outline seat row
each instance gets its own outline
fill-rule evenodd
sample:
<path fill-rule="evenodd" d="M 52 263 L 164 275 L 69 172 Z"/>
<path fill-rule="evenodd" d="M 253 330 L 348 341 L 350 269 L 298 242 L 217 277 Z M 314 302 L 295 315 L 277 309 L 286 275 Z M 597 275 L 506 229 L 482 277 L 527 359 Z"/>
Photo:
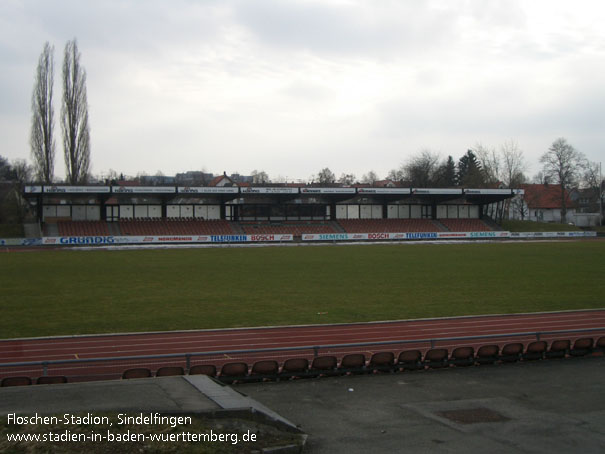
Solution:
<path fill-rule="evenodd" d="M 418 349 L 401 351 L 397 357 L 393 352 L 375 352 L 368 361 L 363 353 L 356 353 L 344 355 L 339 363 L 336 356 L 328 355 L 315 357 L 311 362 L 306 358 L 292 358 L 285 360 L 281 368 L 276 360 L 261 360 L 254 363 L 251 368 L 244 361 L 225 363 L 219 370 L 212 364 L 196 365 L 190 368 L 189 375 L 203 374 L 216 378 L 225 383 L 246 382 L 354 374 L 359 374 L 443 368 L 453 366 L 459 367 L 556 358 L 563 358 L 569 356 L 583 356 L 605 350 L 605 337 L 601 337 L 595 344 L 592 338 L 577 339 L 572 345 L 570 340 L 558 340 L 552 341 L 549 349 L 546 341 L 533 341 L 525 348 L 522 342 L 506 344 L 501 348 L 497 345 L 483 345 L 476 351 L 471 345 L 454 348 L 450 354 L 448 348 L 432 348 L 423 355 Z M 149 368 L 137 368 L 124 371 L 123 378 L 142 378 L 154 376 Z M 186 374 L 182 367 L 162 367 L 156 372 L 156 376 L 181 375 Z"/>
<path fill-rule="evenodd" d="M 549 345 L 545 340 L 530 342 L 526 347 L 520 342 L 506 344 L 501 348 L 495 344 L 480 346 L 476 352 L 473 346 L 462 346 L 454 348 L 451 352 L 446 348 L 433 348 L 422 354 L 421 350 L 415 349 L 401 351 L 397 356 L 393 352 L 387 351 L 373 353 L 368 361 L 363 353 L 353 353 L 344 355 L 339 362 L 336 356 L 328 355 L 314 357 L 312 361 L 302 357 L 286 359 L 282 366 L 275 360 L 258 360 L 251 367 L 244 361 L 224 363 L 219 371 L 213 364 L 201 364 L 190 367 L 188 371 L 179 366 L 169 366 L 161 367 L 155 372 L 155 377 L 186 375 L 205 375 L 216 378 L 225 383 L 246 382 L 354 374 L 366 374 L 384 372 L 395 372 L 468 366 L 559 358 L 584 356 L 589 354 L 605 352 L 605 335 L 594 342 L 593 338 L 587 337 L 576 339 L 573 343 L 566 339 L 552 340 Z M 126 370 L 122 375 L 122 379 L 145 378 L 154 376 L 151 369 L 139 367 Z M 32 384 L 32 379 L 28 377 L 8 377 L 1 380 L 1 386 L 19 386 Z M 67 383 L 67 378 L 63 376 L 44 376 L 37 379 L 35 384 Z"/>
<path fill-rule="evenodd" d="M 15 377 L 6 377 L 1 380 L 0 386 L 4 387 L 11 386 L 23 386 L 35 384 L 52 384 L 67 383 L 68 381 L 67 376 L 45 376 L 39 377 L 35 380 L 32 380 L 32 378 L 25 376 L 19 376 Z"/>

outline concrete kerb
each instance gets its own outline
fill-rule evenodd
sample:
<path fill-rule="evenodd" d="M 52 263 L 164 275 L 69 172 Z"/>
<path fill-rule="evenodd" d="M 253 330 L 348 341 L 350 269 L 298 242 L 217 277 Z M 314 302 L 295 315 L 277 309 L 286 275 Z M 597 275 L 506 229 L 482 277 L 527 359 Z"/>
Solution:
<path fill-rule="evenodd" d="M 221 409 L 227 413 L 231 411 L 248 411 L 255 415 L 259 415 L 263 418 L 265 422 L 269 422 L 279 428 L 294 433 L 302 433 L 298 427 L 272 410 L 251 398 L 220 382 L 204 375 L 188 376 L 181 377 L 201 393 L 218 405 Z"/>
<path fill-rule="evenodd" d="M 112 333 L 82 334 L 47 336 L 15 338 L 10 338 L 0 339 L 0 342 L 68 339 L 92 338 L 118 336 L 160 335 L 167 334 L 184 334 L 201 333 L 255 330 L 262 330 L 267 329 L 274 330 L 290 328 L 336 327 L 357 326 L 371 324 L 384 324 L 407 323 L 433 321 L 441 321 L 467 319 L 477 318 L 502 317 L 519 317 L 537 315 L 596 312 L 605 310 L 605 306 L 600 308 L 593 308 L 535 312 L 480 314 L 475 315 L 471 314 L 465 315 L 442 317 L 435 317 L 389 320 L 376 320 L 360 322 L 355 322 L 316 324 L 280 325 L 253 326 L 245 327 L 219 328 L 198 329 L 163 331 L 124 332 Z"/>

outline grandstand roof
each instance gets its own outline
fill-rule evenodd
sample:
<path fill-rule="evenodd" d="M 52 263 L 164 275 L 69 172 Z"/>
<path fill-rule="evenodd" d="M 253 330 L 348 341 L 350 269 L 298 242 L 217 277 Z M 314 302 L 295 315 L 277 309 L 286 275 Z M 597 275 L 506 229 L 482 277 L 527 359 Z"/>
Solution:
<path fill-rule="evenodd" d="M 239 185 L 230 178 L 224 175 L 218 177 L 209 185 L 205 187 L 149 186 L 84 186 L 52 185 L 24 186 L 24 197 L 36 197 L 43 195 L 48 198 L 59 195 L 64 198 L 73 198 L 84 195 L 112 201 L 118 195 L 122 201 L 127 197 L 160 197 L 164 199 L 182 194 L 186 197 L 196 197 L 196 194 L 204 194 L 222 199 L 262 195 L 275 196 L 276 200 L 283 200 L 284 196 L 291 197 L 296 196 L 334 202 L 343 201 L 360 197 L 366 198 L 371 197 L 378 201 L 415 200 L 415 203 L 440 203 L 459 199 L 462 203 L 485 204 L 495 203 L 514 196 L 515 190 L 506 189 L 425 188 L 381 187 L 348 187 L 340 185 L 321 186 L 311 185 L 302 186 L 289 184 L 255 185 Z"/>

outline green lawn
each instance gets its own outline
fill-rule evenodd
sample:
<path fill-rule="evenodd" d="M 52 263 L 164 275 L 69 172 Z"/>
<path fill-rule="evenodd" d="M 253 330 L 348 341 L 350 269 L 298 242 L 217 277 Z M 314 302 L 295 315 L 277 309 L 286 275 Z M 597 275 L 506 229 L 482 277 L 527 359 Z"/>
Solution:
<path fill-rule="evenodd" d="M 24 231 L 23 224 L 0 224 L 0 238 L 20 238 L 24 237 Z"/>
<path fill-rule="evenodd" d="M 382 245 L 144 250 L 11 252 L 0 254 L 0 274 L 2 282 L 2 316 L 0 320 L 0 338 L 70 334 L 342 322 L 495 313 L 508 313 L 605 307 L 605 242 L 562 242 L 525 243 Z"/>
<path fill-rule="evenodd" d="M 503 220 L 501 226 L 505 231 L 516 232 L 551 232 L 574 231 L 582 230 L 576 226 L 567 224 L 528 221 L 514 220 Z"/>

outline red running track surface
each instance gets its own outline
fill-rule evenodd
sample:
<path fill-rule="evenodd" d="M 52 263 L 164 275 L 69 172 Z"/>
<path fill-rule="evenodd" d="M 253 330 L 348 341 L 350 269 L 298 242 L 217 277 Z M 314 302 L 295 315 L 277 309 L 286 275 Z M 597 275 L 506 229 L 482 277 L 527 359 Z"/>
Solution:
<path fill-rule="evenodd" d="M 602 328 L 601 332 L 591 333 L 588 337 L 599 337 L 605 334 L 605 310 L 590 310 L 548 313 L 482 316 L 352 324 L 299 326 L 210 330 L 112 335 L 59 337 L 39 339 L 0 340 L 0 363 L 149 355 L 193 353 L 230 350 L 293 347 L 320 345 L 411 340 L 549 331 Z M 197 357 L 196 361 L 217 364 L 237 360 L 247 360 L 249 364 L 262 357 L 280 359 L 296 356 L 312 356 L 313 351 L 281 352 L 205 358 Z M 410 348 L 429 349 L 430 343 L 406 344 L 320 350 L 320 354 L 340 354 L 355 351 L 371 354 L 376 351 L 399 351 Z M 502 344 L 513 341 L 526 343 L 536 340 L 535 336 L 461 341 L 439 341 L 434 346 L 451 348 L 455 346 L 468 345 L 478 346 L 489 343 Z M 580 333 L 572 333 L 565 335 L 545 335 L 540 338 L 546 340 L 557 338 L 573 339 L 587 335 Z M 85 375 L 92 369 L 89 363 L 85 366 L 61 366 L 65 370 L 79 369 L 78 375 Z M 180 360 L 153 360 L 153 367 L 169 364 L 184 363 L 184 358 Z M 119 370 L 144 364 L 135 361 L 112 365 Z M 10 370 L 5 369 L 0 371 L 0 376 L 15 375 L 18 369 Z M 59 373 L 57 365 L 52 373 Z M 149 359 L 144 363 L 149 367 Z"/>

